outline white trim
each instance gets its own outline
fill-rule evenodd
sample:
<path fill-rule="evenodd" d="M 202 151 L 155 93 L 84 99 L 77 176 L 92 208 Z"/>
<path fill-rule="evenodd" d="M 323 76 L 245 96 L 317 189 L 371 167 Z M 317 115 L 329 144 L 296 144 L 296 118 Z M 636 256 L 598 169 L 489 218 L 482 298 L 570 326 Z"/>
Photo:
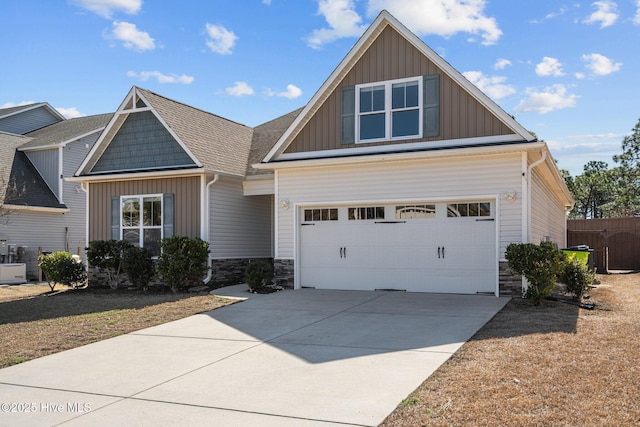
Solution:
<path fill-rule="evenodd" d="M 120 217 L 120 225 L 119 229 L 120 233 L 119 240 L 124 240 L 124 229 L 135 229 L 139 230 L 139 247 L 144 247 L 144 231 L 151 229 L 160 229 L 160 240 L 162 240 L 164 236 L 164 193 L 151 193 L 149 194 L 141 194 L 119 195 L 120 203 L 119 213 Z M 144 198 L 155 198 L 160 198 L 161 209 L 160 207 L 160 212 L 161 226 L 145 226 L 143 221 L 144 213 Z M 135 199 L 137 198 L 140 204 L 139 209 L 139 226 L 123 226 L 123 218 L 122 211 L 124 199 Z"/>
<path fill-rule="evenodd" d="M 57 178 L 58 182 L 58 194 L 57 196 L 60 203 L 64 204 L 64 193 L 63 189 L 64 179 L 64 165 L 63 161 L 64 151 L 64 146 L 58 146 L 58 174 Z"/>
<path fill-rule="evenodd" d="M 274 238 L 275 242 L 274 247 L 274 259 L 281 259 L 279 256 L 280 243 L 279 236 L 279 211 L 280 207 L 279 194 L 279 171 L 276 170 L 274 174 L 274 199 L 273 203 L 274 217 Z M 294 288 L 295 286 L 295 263 L 294 261 Z"/>
<path fill-rule="evenodd" d="M 96 133 L 100 132 L 105 129 L 106 125 L 102 127 L 98 128 L 84 134 L 78 136 L 74 136 L 73 138 L 53 144 L 37 146 L 27 147 L 19 147 L 18 151 L 28 152 L 31 151 L 38 151 L 42 150 L 51 149 L 55 147 L 64 147 L 70 143 L 72 143 Z"/>
<path fill-rule="evenodd" d="M 59 213 L 65 213 L 70 212 L 70 208 L 52 208 L 48 207 L 28 206 L 17 205 L 5 204 L 0 204 L 4 209 L 11 210 L 33 211 L 36 212 Z"/>
<path fill-rule="evenodd" d="M 519 152 L 540 149 L 546 146 L 544 142 L 524 142 L 520 143 L 470 147 L 465 145 L 454 149 L 433 150 L 414 152 L 379 153 L 363 156 L 349 156 L 322 158 L 294 159 L 287 159 L 287 161 L 279 161 L 268 163 L 253 164 L 252 166 L 257 169 L 273 169 L 277 171 L 279 169 L 315 166 L 340 165 L 381 162 L 386 161 L 414 160 L 436 158 L 449 158 L 484 155 L 488 155 Z"/>
<path fill-rule="evenodd" d="M 174 177 L 198 176 L 208 171 L 200 168 L 198 169 L 194 169 L 172 170 L 151 172 L 112 174 L 68 177 L 64 179 L 69 182 L 103 182 L 118 181 L 135 180 L 161 178 Z"/>
<path fill-rule="evenodd" d="M 338 83 L 351 69 L 357 60 L 362 57 L 377 35 L 389 24 L 411 43 L 424 55 L 484 106 L 510 127 L 525 141 L 534 141 L 535 139 L 526 129 L 455 69 L 446 61 L 409 30 L 386 10 L 382 10 L 376 18 L 352 48 L 311 99 L 263 160 L 263 162 L 270 162 L 284 151 L 304 125 L 319 108 L 316 104 L 324 102 L 330 92 L 336 89 Z"/>
<path fill-rule="evenodd" d="M 402 152 L 409 150 L 421 150 L 464 147 L 472 145 L 476 145 L 508 142 L 528 144 L 528 142 L 518 140 L 516 134 L 497 136 L 466 138 L 438 141 L 428 141 L 408 143 L 402 143 L 387 145 L 347 148 L 306 152 L 288 153 L 280 155 L 277 160 L 272 163 L 288 160 L 295 160 L 321 158 L 351 156 L 361 154 Z M 260 169 L 260 165 L 265 165 L 265 163 L 251 166 Z"/>

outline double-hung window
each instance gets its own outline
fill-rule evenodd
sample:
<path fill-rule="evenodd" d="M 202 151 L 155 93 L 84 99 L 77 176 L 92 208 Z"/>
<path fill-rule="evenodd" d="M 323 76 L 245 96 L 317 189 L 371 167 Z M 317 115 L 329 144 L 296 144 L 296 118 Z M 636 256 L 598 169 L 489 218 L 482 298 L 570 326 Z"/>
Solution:
<path fill-rule="evenodd" d="M 416 137 L 422 136 L 423 119 L 422 108 L 423 104 L 422 95 L 422 77 L 412 78 L 381 82 L 356 86 L 356 142 L 362 143 Z"/>
<path fill-rule="evenodd" d="M 122 239 L 129 242 L 138 247 L 144 247 L 151 250 L 154 255 L 160 255 L 160 242 L 163 232 L 163 198 L 161 194 L 155 194 L 157 195 L 121 196 L 121 233 Z"/>

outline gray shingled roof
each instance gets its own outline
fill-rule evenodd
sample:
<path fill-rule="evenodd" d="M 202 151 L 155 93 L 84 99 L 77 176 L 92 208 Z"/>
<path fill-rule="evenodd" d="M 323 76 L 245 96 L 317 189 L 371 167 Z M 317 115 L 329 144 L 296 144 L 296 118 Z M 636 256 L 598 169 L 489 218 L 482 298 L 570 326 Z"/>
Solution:
<path fill-rule="evenodd" d="M 254 128 L 251 151 L 250 151 L 246 174 L 250 175 L 271 174 L 272 172 L 268 170 L 262 170 L 254 169 L 251 165 L 261 162 L 274 145 L 303 109 L 303 107 L 268 122 Z"/>
<path fill-rule="evenodd" d="M 137 88 L 140 93 L 187 147 L 203 165 L 208 170 L 242 176 L 245 174 L 251 145 L 253 132 L 252 128 L 178 102 L 169 99 L 145 89 Z"/>
<path fill-rule="evenodd" d="M 110 113 L 108 114 L 103 114 L 70 119 L 56 123 L 26 134 L 26 136 L 33 138 L 32 140 L 20 147 L 21 149 L 39 147 L 45 147 L 55 145 L 75 139 L 79 137 L 93 132 L 94 131 L 105 127 L 114 114 Z"/>
<path fill-rule="evenodd" d="M 28 109 L 38 105 L 42 105 L 45 103 L 30 103 L 32 104 L 28 104 L 11 107 L 4 108 L 0 109 L 0 118 L 14 113 L 19 111 Z"/>
<path fill-rule="evenodd" d="M 0 132 L 0 201 L 4 201 L 7 184 L 9 183 L 13 162 L 17 148 L 26 143 L 32 139 L 27 137 L 4 132 Z"/>
<path fill-rule="evenodd" d="M 7 188 L 4 199 L 4 203 L 12 205 L 29 206 L 34 206 L 50 208 L 66 208 L 66 205 L 59 203 L 57 198 L 43 179 L 35 167 L 29 160 L 25 153 L 17 151 L 14 156 Z"/>

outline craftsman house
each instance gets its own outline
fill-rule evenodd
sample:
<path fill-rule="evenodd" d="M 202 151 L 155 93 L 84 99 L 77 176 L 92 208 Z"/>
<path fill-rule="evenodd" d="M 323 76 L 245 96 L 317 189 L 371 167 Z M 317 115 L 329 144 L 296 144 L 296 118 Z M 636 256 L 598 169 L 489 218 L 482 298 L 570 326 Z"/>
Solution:
<path fill-rule="evenodd" d="M 566 231 L 565 212 L 574 204 L 546 144 L 536 138 L 387 12 L 383 10 L 304 108 L 253 129 L 133 86 L 73 178 L 88 191 L 88 239 L 124 239 L 159 252 L 158 239 L 173 235 L 200 237 L 210 242 L 213 281 L 242 280 L 242 267 L 249 259 L 273 258 L 279 280 L 295 288 L 352 289 L 362 290 L 393 289 L 409 291 L 496 294 L 521 291 L 503 273 L 505 248 L 509 243 L 551 240 L 564 247 Z"/>

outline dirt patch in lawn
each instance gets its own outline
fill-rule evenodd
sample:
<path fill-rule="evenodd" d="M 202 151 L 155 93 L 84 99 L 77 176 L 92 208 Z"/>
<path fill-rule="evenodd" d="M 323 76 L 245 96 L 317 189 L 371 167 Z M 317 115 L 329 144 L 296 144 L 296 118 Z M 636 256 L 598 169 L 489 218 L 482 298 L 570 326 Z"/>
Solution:
<path fill-rule="evenodd" d="M 590 301 L 596 303 L 596 310 L 586 310 L 560 302 L 545 301 L 541 307 L 534 307 L 524 300 L 514 299 L 400 405 L 381 426 L 499 425 L 503 426 L 548 425 L 640 425 L 640 343 L 640 274 L 598 276 L 602 284 L 590 292 Z"/>
<path fill-rule="evenodd" d="M 143 293 L 138 291 L 84 290 L 73 290 L 56 287 L 56 293 L 50 293 L 50 287 L 45 286 L 13 286 L 0 288 L 0 368 L 116 336 L 214 309 L 235 302 L 209 295 L 205 293 L 174 294 L 167 292 Z"/>

